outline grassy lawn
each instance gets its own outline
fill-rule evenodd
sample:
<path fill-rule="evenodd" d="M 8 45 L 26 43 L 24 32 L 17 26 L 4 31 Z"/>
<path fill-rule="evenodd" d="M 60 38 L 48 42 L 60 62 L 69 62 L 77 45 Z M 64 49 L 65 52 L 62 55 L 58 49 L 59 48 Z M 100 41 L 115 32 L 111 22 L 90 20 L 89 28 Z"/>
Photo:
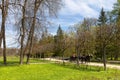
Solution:
<path fill-rule="evenodd" d="M 19 65 L 19 57 L 11 56 L 12 57 L 7 57 L 7 65 Z M 44 62 L 42 63 L 47 62 L 48 62 L 48 61 L 37 59 L 30 59 L 30 63 L 37 63 Z M 3 57 L 0 57 L 0 66 L 4 66 L 3 63 Z M 24 65 L 26 62 L 26 56 L 23 61 L 24 61 Z"/>
<path fill-rule="evenodd" d="M 92 67 L 88 66 L 87 70 L 85 66 L 82 66 L 78 68 L 75 67 L 75 65 L 67 64 L 66 66 L 60 65 L 62 64 L 57 64 L 46 62 L 41 61 L 40 60 L 41 64 L 36 64 L 22 65 L 18 65 L 17 63 L 13 65 L 1 66 L 0 64 L 0 80 L 120 80 L 120 70 L 118 70 L 108 69 L 107 71 L 103 71 L 102 67 L 101 69 L 100 72 L 98 67 Z M 34 60 L 33 61 L 34 63 Z"/>

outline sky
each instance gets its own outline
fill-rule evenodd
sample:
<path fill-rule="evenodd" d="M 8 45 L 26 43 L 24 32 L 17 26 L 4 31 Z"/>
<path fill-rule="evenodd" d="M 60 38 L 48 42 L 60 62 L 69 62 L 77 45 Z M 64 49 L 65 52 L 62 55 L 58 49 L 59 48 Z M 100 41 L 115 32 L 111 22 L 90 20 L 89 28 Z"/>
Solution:
<path fill-rule="evenodd" d="M 109 11 L 112 10 L 113 6 L 114 3 L 118 1 L 116 0 L 63 0 L 64 4 L 59 12 L 57 18 L 51 18 L 50 20 L 52 24 L 50 29 L 49 27 L 49 29 L 50 33 L 55 35 L 58 27 L 60 24 L 62 28 L 64 31 L 67 31 L 68 27 L 73 25 L 79 22 L 85 18 L 98 18 L 101 8 L 103 7 L 105 11 Z M 8 28 L 6 35 L 7 37 L 6 36 L 7 42 L 7 47 L 16 47 L 18 46 L 16 42 L 16 34 L 15 34 Z"/>
<path fill-rule="evenodd" d="M 105 11 L 109 11 L 112 10 L 113 6 L 113 4 L 117 2 L 117 0 L 64 0 L 64 5 L 61 9 L 58 14 L 58 17 L 55 19 L 50 20 L 54 23 L 53 28 L 50 29 L 50 31 L 52 34 L 56 34 L 56 31 L 59 25 L 60 24 L 63 30 L 66 31 L 67 31 L 69 26 L 73 25 L 79 22 L 85 18 L 98 18 L 101 8 L 103 7 Z"/>

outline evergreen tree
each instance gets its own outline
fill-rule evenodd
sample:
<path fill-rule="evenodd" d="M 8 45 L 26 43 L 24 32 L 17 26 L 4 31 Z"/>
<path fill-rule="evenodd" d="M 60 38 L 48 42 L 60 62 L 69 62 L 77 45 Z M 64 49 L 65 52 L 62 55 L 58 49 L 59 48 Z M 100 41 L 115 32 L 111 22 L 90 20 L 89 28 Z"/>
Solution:
<path fill-rule="evenodd" d="M 98 25 L 101 26 L 106 24 L 107 22 L 107 17 L 106 17 L 104 9 L 102 7 L 99 18 L 98 19 Z"/>
<path fill-rule="evenodd" d="M 63 31 L 60 26 L 60 24 L 57 31 L 57 36 L 59 40 L 59 41 L 63 39 Z"/>
<path fill-rule="evenodd" d="M 62 50 L 64 42 L 63 38 L 64 38 L 63 34 L 63 30 L 61 29 L 60 24 L 57 31 L 57 35 L 54 36 L 54 53 L 56 53 L 52 56 L 58 56 L 62 55 Z"/>
<path fill-rule="evenodd" d="M 99 26 L 96 33 L 96 37 L 97 49 L 99 49 L 99 52 L 98 52 L 101 56 L 103 60 L 104 68 L 105 71 L 106 69 L 106 47 L 109 41 L 108 38 L 109 40 L 109 34 L 107 32 L 108 28 L 107 21 L 107 17 L 106 17 L 104 9 L 102 7 L 99 18 L 98 19 L 98 26 Z"/>

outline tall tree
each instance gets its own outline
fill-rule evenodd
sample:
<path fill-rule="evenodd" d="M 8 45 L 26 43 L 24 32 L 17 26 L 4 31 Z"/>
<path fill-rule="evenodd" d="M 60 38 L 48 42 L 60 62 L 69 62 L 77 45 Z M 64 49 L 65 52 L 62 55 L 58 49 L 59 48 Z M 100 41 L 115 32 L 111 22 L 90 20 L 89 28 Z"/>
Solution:
<path fill-rule="evenodd" d="M 104 70 L 106 70 L 106 55 L 105 50 L 102 50 L 106 48 L 103 48 L 102 41 L 102 32 L 103 34 L 102 30 L 102 26 L 105 26 L 107 21 L 106 22 L 106 17 L 104 9 L 102 7 L 99 18 L 98 19 L 98 24 L 100 27 L 100 42 L 101 40 L 100 45 L 100 53 L 104 54 L 102 55 L 103 59 L 104 66 Z M 103 53 L 103 51 L 104 51 L 104 52 Z"/>
<path fill-rule="evenodd" d="M 31 13 L 27 13 L 28 8 L 29 9 L 28 5 L 29 1 L 27 0 L 17 0 L 19 1 L 15 0 L 16 1 L 12 4 L 14 4 L 13 7 L 15 10 L 16 11 L 15 14 L 20 14 L 16 16 L 16 15 L 14 16 L 18 18 L 18 20 L 16 20 L 16 27 L 19 35 L 19 39 L 18 40 L 20 44 L 20 62 L 18 63 L 23 64 L 23 59 L 25 52 L 24 46 L 25 40 L 26 35 L 24 34 L 26 34 L 28 29 L 27 29 L 30 25 L 31 16 L 29 16 L 27 15 Z M 28 20 L 29 18 L 29 22 Z"/>
<path fill-rule="evenodd" d="M 42 20 L 41 19 L 42 16 L 42 19 L 46 17 L 44 17 L 47 13 L 47 17 L 48 15 L 55 16 L 57 15 L 55 14 L 59 11 L 57 10 L 60 9 L 61 5 L 61 0 L 36 0 L 34 1 L 33 2 L 34 6 L 31 8 L 33 9 L 32 16 L 32 20 L 30 28 L 27 42 L 28 50 L 27 60 L 26 63 L 29 63 L 30 54 L 32 53 L 33 43 L 33 37 L 35 32 L 35 28 L 37 20 L 36 19 Z"/>
<path fill-rule="evenodd" d="M 99 18 L 98 19 L 98 25 L 101 26 L 106 24 L 107 20 L 107 19 L 104 9 L 102 7 Z"/>
<path fill-rule="evenodd" d="M 19 6 L 22 7 L 22 17 L 21 21 L 20 34 L 21 39 L 20 42 L 21 47 L 20 48 L 20 64 L 23 64 L 23 60 L 24 50 L 23 51 L 24 47 L 24 43 L 25 33 L 25 26 L 26 14 L 27 4 L 27 0 L 24 0 L 23 5 L 22 4 Z M 20 3 L 19 1 L 18 3 Z M 23 6 L 21 6 L 21 5 L 22 5 Z"/>
<path fill-rule="evenodd" d="M 21 42 L 20 55 L 20 64 L 23 64 L 23 57 L 24 53 L 23 50 L 24 52 L 23 48 L 24 44 L 25 32 L 25 16 L 27 3 L 27 0 L 25 0 L 24 3 L 24 5 L 22 7 L 22 21 L 21 25 L 22 23 L 20 31 L 21 33 L 20 32 L 21 36 Z"/>
<path fill-rule="evenodd" d="M 54 54 L 55 52 L 54 56 L 58 56 L 62 55 L 61 51 L 62 53 L 63 44 L 63 40 L 64 36 L 63 35 L 63 31 L 60 26 L 60 24 L 57 31 L 57 35 L 55 35 L 54 40 L 55 45 L 54 43 L 55 49 L 55 50 Z"/>
<path fill-rule="evenodd" d="M 102 53 L 102 57 L 104 66 L 104 70 L 106 70 L 106 59 L 107 61 L 106 57 L 107 59 L 106 54 L 106 48 L 108 44 L 109 44 L 112 37 L 112 31 L 113 33 L 112 29 L 113 31 L 113 26 L 108 24 L 107 23 L 107 17 L 106 17 L 104 9 L 102 7 L 100 15 L 98 19 L 98 26 L 100 26 L 96 28 L 96 37 L 97 45 L 99 45 L 100 53 Z"/>
<path fill-rule="evenodd" d="M 65 54 L 63 53 L 70 47 L 71 43 L 69 39 L 71 38 L 67 35 L 68 34 L 63 33 L 63 31 L 60 26 L 60 24 L 57 31 L 57 33 L 54 37 L 54 52 L 53 56 L 61 56 L 63 60 L 63 65 L 65 65 L 64 58 Z"/>
<path fill-rule="evenodd" d="M 35 0 L 34 2 L 33 13 L 33 17 L 32 24 L 31 24 L 29 33 L 28 38 L 27 44 L 29 45 L 28 49 L 29 51 L 27 56 L 27 60 L 26 62 L 28 65 L 29 61 L 30 55 L 32 52 L 33 44 L 33 40 L 35 27 L 36 22 L 37 12 L 39 8 L 40 5 L 42 4 L 43 0 L 37 1 L 39 0 Z"/>
<path fill-rule="evenodd" d="M 0 3 L 0 7 L 2 14 L 1 12 L 2 16 L 2 21 L 1 28 L 0 41 L 0 46 L 1 44 L 2 39 L 3 41 L 3 59 L 5 66 L 7 64 L 6 61 L 7 61 L 6 54 L 6 43 L 5 30 L 6 19 L 8 14 L 9 0 L 2 0 L 1 5 Z"/>

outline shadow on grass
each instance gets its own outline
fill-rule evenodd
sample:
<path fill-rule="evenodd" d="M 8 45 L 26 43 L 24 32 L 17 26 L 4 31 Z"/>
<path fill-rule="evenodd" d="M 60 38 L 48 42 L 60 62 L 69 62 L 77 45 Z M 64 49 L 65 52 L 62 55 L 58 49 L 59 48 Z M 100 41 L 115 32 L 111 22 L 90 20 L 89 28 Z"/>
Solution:
<path fill-rule="evenodd" d="M 7 61 L 7 64 L 5 66 L 4 64 L 1 60 L 0 62 L 0 67 L 4 67 L 15 66 L 19 66 L 19 62 L 17 61 Z"/>
<path fill-rule="evenodd" d="M 36 58 L 31 58 L 30 61 L 32 63 L 42 63 L 40 62 L 45 63 L 50 63 L 52 61 L 42 59 Z"/>
<path fill-rule="evenodd" d="M 8 60 L 6 65 L 4 65 L 3 61 L 0 60 L 0 67 L 4 67 L 15 66 L 20 66 L 19 61 L 20 60 Z M 30 62 L 31 63 L 50 63 L 50 61 L 43 60 L 37 59 L 32 59 L 31 57 Z M 24 59 L 23 65 L 26 65 L 26 61 Z"/>
<path fill-rule="evenodd" d="M 61 63 L 62 64 L 58 63 L 56 63 L 53 65 L 60 66 L 66 68 L 77 70 L 81 71 L 85 71 L 89 72 L 87 71 L 92 72 L 90 71 L 97 72 L 103 71 L 105 70 L 101 67 L 97 66 L 91 66 L 83 64 L 80 64 L 79 66 L 75 64 L 69 63 L 68 65 L 68 63 L 64 65 Z"/>

